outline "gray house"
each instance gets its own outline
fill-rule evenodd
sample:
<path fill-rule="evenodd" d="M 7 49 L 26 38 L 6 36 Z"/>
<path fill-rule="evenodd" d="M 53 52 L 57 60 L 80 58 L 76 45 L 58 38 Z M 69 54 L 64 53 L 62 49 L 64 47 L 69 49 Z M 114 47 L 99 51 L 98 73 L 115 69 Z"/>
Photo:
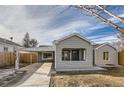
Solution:
<path fill-rule="evenodd" d="M 87 68 L 89 68 L 93 67 L 93 47 L 90 41 L 83 37 L 78 34 L 72 34 L 70 35 L 65 37 L 61 39 L 54 41 L 55 51 L 55 67 L 56 71 L 65 71 L 80 70 Z"/>
<path fill-rule="evenodd" d="M 90 40 L 89 40 L 84 37 L 83 37 L 79 34 L 73 34 L 66 36 L 58 40 L 56 40 L 53 42 L 53 46 L 39 46 L 41 47 L 31 48 L 23 49 L 23 51 L 27 51 L 38 52 L 38 62 L 53 62 L 55 70 L 58 71 L 79 71 L 83 70 L 90 69 L 94 68 L 97 64 L 105 64 L 104 60 L 103 62 L 103 56 L 102 58 L 104 51 L 105 53 L 104 57 L 105 55 L 106 63 L 108 64 L 112 64 L 116 65 L 118 64 L 118 60 L 117 55 L 118 54 L 116 49 L 108 45 L 105 45 L 105 44 L 98 47 L 93 46 Z M 111 58 L 111 59 L 109 62 L 107 59 L 108 51 Z M 113 55 L 115 56 L 112 56 Z"/>
<path fill-rule="evenodd" d="M 20 47 L 22 46 L 10 40 L 4 39 L 5 38 L 0 38 L 0 52 L 15 52 L 18 48 L 22 48 Z"/>
<path fill-rule="evenodd" d="M 116 49 L 117 48 L 115 48 L 109 44 L 98 44 L 100 45 L 96 44 L 98 45 L 94 45 L 94 59 L 95 65 L 101 66 L 110 65 L 118 65 L 118 53 Z"/>

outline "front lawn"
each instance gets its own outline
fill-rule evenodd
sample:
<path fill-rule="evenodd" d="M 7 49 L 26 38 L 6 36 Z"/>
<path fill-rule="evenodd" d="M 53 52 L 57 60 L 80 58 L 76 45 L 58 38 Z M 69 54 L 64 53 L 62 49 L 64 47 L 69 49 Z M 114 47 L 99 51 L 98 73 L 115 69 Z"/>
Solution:
<path fill-rule="evenodd" d="M 53 87 L 118 87 L 123 86 L 124 88 L 124 66 L 118 66 L 120 67 L 112 68 L 108 68 L 108 70 L 106 71 L 89 72 L 85 73 L 77 73 L 73 74 L 63 73 L 57 73 L 57 74 L 52 76 L 51 79 L 50 86 Z"/>

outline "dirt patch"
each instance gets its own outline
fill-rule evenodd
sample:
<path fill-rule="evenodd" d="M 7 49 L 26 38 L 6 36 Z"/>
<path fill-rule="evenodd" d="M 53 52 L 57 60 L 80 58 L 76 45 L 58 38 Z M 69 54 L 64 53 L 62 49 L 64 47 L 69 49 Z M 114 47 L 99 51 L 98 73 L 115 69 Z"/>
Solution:
<path fill-rule="evenodd" d="M 17 81 L 22 77 L 24 76 L 26 72 L 24 71 L 19 71 L 18 73 L 18 71 L 12 74 L 8 74 L 10 75 L 4 77 L 0 79 L 0 86 L 3 87 L 7 87 L 10 83 L 11 85 L 13 81 Z"/>
<path fill-rule="evenodd" d="M 124 88 L 124 66 L 120 66 L 115 68 L 106 68 L 109 70 L 105 71 L 98 71 L 94 72 L 90 73 L 92 72 L 82 73 L 76 73 L 78 72 L 69 74 L 67 73 L 58 73 L 54 75 L 52 75 L 50 85 L 52 87 L 118 87 L 123 86 Z"/>

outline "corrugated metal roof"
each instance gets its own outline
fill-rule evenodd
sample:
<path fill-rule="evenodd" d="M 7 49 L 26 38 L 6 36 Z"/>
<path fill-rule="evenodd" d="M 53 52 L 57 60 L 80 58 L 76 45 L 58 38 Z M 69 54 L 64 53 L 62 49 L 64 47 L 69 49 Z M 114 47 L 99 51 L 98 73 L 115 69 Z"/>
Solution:
<path fill-rule="evenodd" d="M 46 47 L 41 47 L 29 48 L 23 48 L 19 51 L 27 51 L 34 52 L 47 51 L 55 51 L 55 47 L 53 46 L 48 46 Z"/>
<path fill-rule="evenodd" d="M 39 45 L 39 47 L 52 47 L 52 45 Z"/>

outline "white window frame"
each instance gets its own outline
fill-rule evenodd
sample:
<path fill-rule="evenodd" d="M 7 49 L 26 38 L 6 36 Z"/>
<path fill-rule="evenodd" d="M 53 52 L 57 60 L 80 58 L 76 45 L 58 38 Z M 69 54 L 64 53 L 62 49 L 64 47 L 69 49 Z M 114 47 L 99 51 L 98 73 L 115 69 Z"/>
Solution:
<path fill-rule="evenodd" d="M 52 60 L 53 59 L 53 52 L 42 52 L 42 60 Z M 52 55 L 50 58 L 44 58 L 44 53 L 51 53 Z"/>
<path fill-rule="evenodd" d="M 103 54 L 103 59 L 104 61 L 109 61 L 110 60 L 110 56 L 108 51 L 104 51 Z M 105 55 L 104 54 L 104 53 L 108 53 L 108 60 L 106 57 L 106 55 Z M 104 59 L 104 55 L 105 56 L 105 59 Z"/>
<path fill-rule="evenodd" d="M 13 51 L 16 52 L 16 47 L 13 47 Z"/>
<path fill-rule="evenodd" d="M 85 61 L 86 61 L 86 49 L 83 49 L 84 52 L 82 53 L 84 53 L 82 57 L 83 57 L 82 60 Z"/>
<path fill-rule="evenodd" d="M 86 61 L 86 49 L 85 48 L 69 48 L 66 50 L 66 48 L 64 48 L 62 49 L 62 57 L 61 58 L 62 58 L 62 61 Z M 79 60 L 72 60 L 72 50 L 76 50 L 76 49 L 79 50 Z M 64 51 L 64 49 L 65 49 L 65 51 L 67 51 L 70 50 L 70 57 L 69 57 L 70 59 L 68 60 L 63 59 L 63 51 Z M 82 53 L 84 53 L 82 57 Z M 84 52 L 81 51 L 84 50 Z M 83 57 L 83 58 L 82 58 Z"/>
<path fill-rule="evenodd" d="M 71 57 L 71 51 L 70 50 L 65 50 L 64 51 L 62 51 L 62 60 L 70 61 Z M 66 51 L 66 52 L 69 51 L 69 59 L 64 58 L 64 60 L 63 57 L 64 57 L 63 53 L 66 53 L 64 52 Z"/>
<path fill-rule="evenodd" d="M 9 47 L 4 46 L 3 48 L 4 52 L 8 52 L 9 51 Z"/>

